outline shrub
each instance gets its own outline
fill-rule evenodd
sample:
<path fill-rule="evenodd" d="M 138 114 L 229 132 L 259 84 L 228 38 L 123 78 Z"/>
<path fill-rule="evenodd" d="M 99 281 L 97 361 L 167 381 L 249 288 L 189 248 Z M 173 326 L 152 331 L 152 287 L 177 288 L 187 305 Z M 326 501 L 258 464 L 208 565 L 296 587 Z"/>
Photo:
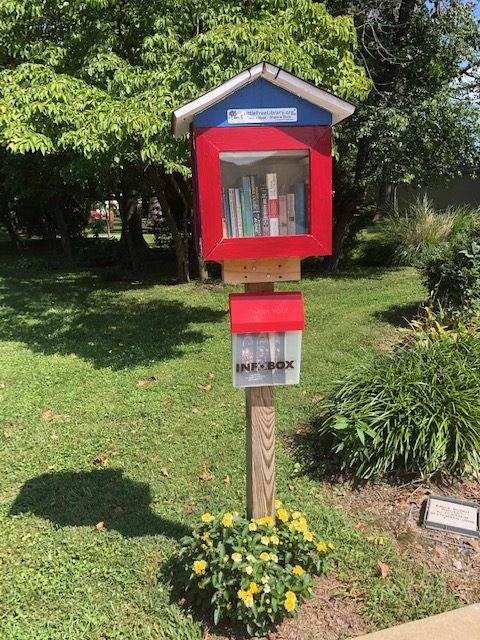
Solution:
<path fill-rule="evenodd" d="M 441 305 L 449 310 L 462 309 L 475 305 L 480 301 L 480 224 L 472 223 L 454 239 L 439 246 L 424 252 L 419 263 L 419 269 L 424 281 L 436 304 Z"/>
<path fill-rule="evenodd" d="M 277 502 L 276 518 L 247 519 L 236 513 L 222 513 L 216 516 L 207 513 L 202 516 L 202 524 L 192 537 L 183 538 L 180 556 L 183 572 L 182 580 L 190 603 L 204 610 L 213 610 L 213 620 L 216 625 L 223 619 L 242 622 L 250 635 L 262 634 L 269 626 L 280 621 L 285 617 L 296 617 L 301 601 L 310 597 L 313 585 L 312 574 L 324 572 L 334 548 L 333 544 L 324 542 L 309 530 L 306 518 L 299 512 L 290 513 Z"/>
<path fill-rule="evenodd" d="M 99 267 L 117 265 L 120 260 L 120 242 L 116 239 L 86 238 L 82 238 L 77 243 L 78 250 L 77 255 L 77 260 L 80 266 L 93 267 Z"/>
<path fill-rule="evenodd" d="M 323 447 L 334 451 L 342 469 L 364 478 L 385 475 L 394 472 L 412 472 L 421 476 L 461 474 L 480 471 L 480 337 L 461 331 L 455 334 L 455 340 L 447 334 L 436 340 L 417 340 L 400 347 L 391 355 L 383 355 L 370 365 L 356 369 L 335 391 L 319 427 Z"/>

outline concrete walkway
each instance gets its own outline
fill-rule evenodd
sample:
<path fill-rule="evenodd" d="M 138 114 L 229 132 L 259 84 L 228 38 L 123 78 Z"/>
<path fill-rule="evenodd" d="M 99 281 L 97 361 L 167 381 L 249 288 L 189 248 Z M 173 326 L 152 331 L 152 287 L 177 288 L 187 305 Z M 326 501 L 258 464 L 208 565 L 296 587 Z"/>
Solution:
<path fill-rule="evenodd" d="M 476 604 L 438 615 L 358 637 L 354 640 L 480 640 L 480 604 Z"/>

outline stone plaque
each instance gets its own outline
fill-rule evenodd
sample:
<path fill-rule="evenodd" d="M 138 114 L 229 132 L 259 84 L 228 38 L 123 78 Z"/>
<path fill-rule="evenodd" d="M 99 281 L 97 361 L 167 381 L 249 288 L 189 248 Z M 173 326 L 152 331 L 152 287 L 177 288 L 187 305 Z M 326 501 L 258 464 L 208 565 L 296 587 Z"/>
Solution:
<path fill-rule="evenodd" d="M 428 528 L 466 536 L 479 538 L 479 506 L 475 503 L 447 497 L 439 496 L 429 496 L 425 512 L 424 524 Z"/>

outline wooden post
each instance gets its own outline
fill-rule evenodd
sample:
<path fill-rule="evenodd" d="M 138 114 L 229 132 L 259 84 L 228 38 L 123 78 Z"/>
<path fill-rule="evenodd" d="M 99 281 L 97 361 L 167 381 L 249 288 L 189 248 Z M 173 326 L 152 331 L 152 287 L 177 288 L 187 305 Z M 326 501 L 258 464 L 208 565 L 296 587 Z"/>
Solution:
<path fill-rule="evenodd" d="M 273 386 L 246 388 L 246 417 L 247 421 L 246 464 L 247 488 L 247 514 L 249 518 L 257 518 L 269 516 L 274 517 L 275 481 L 275 415 L 274 392 Z M 245 293 L 268 293 L 273 292 L 274 288 L 273 282 L 245 284 Z"/>

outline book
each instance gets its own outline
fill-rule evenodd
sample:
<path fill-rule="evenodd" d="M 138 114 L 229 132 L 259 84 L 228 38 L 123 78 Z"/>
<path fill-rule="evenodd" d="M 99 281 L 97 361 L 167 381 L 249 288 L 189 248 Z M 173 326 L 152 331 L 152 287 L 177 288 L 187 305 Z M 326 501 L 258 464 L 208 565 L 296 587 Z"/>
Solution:
<path fill-rule="evenodd" d="M 238 235 L 237 237 L 244 237 L 243 213 L 242 214 L 241 198 L 240 194 L 241 190 L 237 188 L 234 189 L 235 195 L 235 203 L 237 223 Z"/>
<path fill-rule="evenodd" d="M 279 195 L 278 199 L 279 207 L 279 235 L 288 235 L 288 226 L 287 203 L 287 195 Z"/>
<path fill-rule="evenodd" d="M 257 182 L 256 176 L 252 175 L 250 177 L 250 183 L 252 206 L 253 230 L 255 236 L 262 236 L 262 222 L 260 205 L 260 201 L 259 188 Z"/>
<path fill-rule="evenodd" d="M 253 222 L 252 203 L 251 187 L 250 180 L 249 176 L 244 176 L 242 180 L 243 206 L 245 207 L 245 219 L 246 227 L 244 227 L 244 236 L 254 236 Z"/>
<path fill-rule="evenodd" d="M 268 197 L 268 211 L 270 222 L 270 236 L 279 236 L 279 218 L 278 201 L 277 178 L 277 173 L 268 173 L 265 175 Z"/>
<path fill-rule="evenodd" d="M 296 227 L 295 204 L 295 193 L 287 193 L 287 208 L 288 230 L 288 235 L 296 235 Z"/>
<path fill-rule="evenodd" d="M 306 234 L 306 222 L 305 199 L 305 183 L 299 182 L 295 184 L 295 203 L 296 225 L 296 234 Z"/>
<path fill-rule="evenodd" d="M 232 237 L 232 230 L 230 209 L 229 202 L 229 198 L 227 189 L 223 189 L 223 201 L 224 223 L 224 232 L 226 237 Z"/>
<path fill-rule="evenodd" d="M 232 237 L 239 237 L 237 215 L 236 211 L 235 188 L 229 188 L 228 191 L 229 206 L 232 223 Z"/>
<path fill-rule="evenodd" d="M 261 224 L 262 228 L 262 236 L 270 236 L 270 222 L 268 208 L 268 193 L 266 185 L 262 184 L 259 189 L 260 203 Z"/>

